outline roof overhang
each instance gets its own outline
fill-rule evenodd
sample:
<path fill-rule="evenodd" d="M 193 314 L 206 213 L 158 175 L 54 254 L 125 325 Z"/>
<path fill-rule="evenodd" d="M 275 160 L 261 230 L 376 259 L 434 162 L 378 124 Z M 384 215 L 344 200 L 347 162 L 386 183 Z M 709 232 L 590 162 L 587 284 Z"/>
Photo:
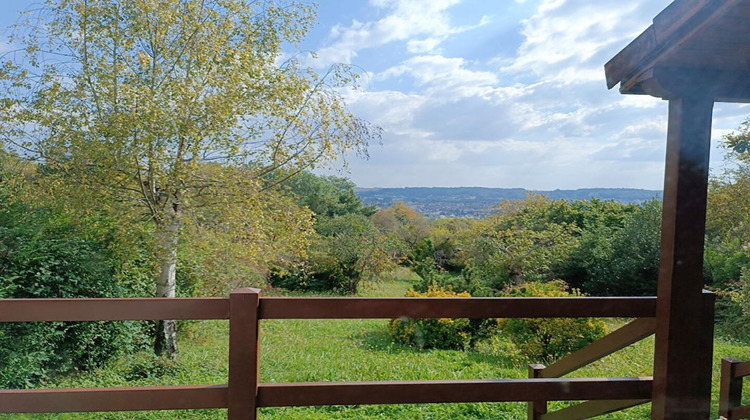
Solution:
<path fill-rule="evenodd" d="M 608 62 L 605 66 L 607 85 L 610 89 L 619 83 L 621 94 L 645 94 L 667 99 L 673 97 L 693 94 L 708 95 L 716 101 L 729 102 L 750 102 L 750 0 L 676 0 L 654 18 L 652 25 Z"/>

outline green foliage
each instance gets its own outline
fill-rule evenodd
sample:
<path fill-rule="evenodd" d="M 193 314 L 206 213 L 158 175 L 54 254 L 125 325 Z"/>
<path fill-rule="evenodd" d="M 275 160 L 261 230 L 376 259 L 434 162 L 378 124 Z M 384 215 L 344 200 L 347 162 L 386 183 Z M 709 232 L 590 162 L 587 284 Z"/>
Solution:
<path fill-rule="evenodd" d="M 497 319 L 468 319 L 464 318 L 456 319 L 443 318 L 437 319 L 414 319 L 402 318 L 391 320 L 388 325 L 388 333 L 395 341 L 403 344 L 420 348 L 453 349 L 461 350 L 471 348 L 478 340 L 490 337 L 497 327 Z M 405 296 L 410 297 L 452 297 L 472 297 L 468 292 L 455 293 L 451 288 L 445 289 L 436 286 L 432 286 L 424 293 L 411 290 Z"/>
<path fill-rule="evenodd" d="M 509 338 L 523 355 L 533 362 L 550 363 L 563 356 L 579 349 L 602 337 L 607 333 L 606 324 L 600 320 L 584 318 L 550 318 L 546 319 L 504 319 L 500 321 L 500 328 L 503 334 Z M 577 290 L 568 290 L 568 286 L 559 280 L 546 283 L 529 283 L 511 288 L 506 295 L 513 297 L 558 297 L 581 296 Z"/>
<path fill-rule="evenodd" d="M 750 223 L 750 167 L 746 161 L 741 160 L 736 168 L 726 172 L 720 177 L 712 180 L 709 187 L 706 232 L 706 245 L 704 271 L 706 282 L 716 289 L 732 288 L 733 284 L 740 281 L 741 271 L 745 268 L 750 266 L 750 233 L 747 228 Z"/>
<path fill-rule="evenodd" d="M 113 245 L 111 232 L 94 230 L 52 208 L 35 208 L 20 202 L 0 203 L 0 298 L 59 298 L 128 296 L 138 291 L 139 284 L 126 285 L 116 281 L 121 267 Z M 0 323 L 0 386 L 15 388 L 30 387 L 47 380 L 52 373 L 76 370 L 90 370 L 131 348 L 142 332 L 136 324 L 107 322 L 59 323 Z"/>
<path fill-rule="evenodd" d="M 329 218 L 354 213 L 358 213 L 368 217 L 375 213 L 376 209 L 372 206 L 365 206 L 353 189 L 357 186 L 348 179 L 334 176 L 318 176 L 310 172 L 305 171 L 291 177 L 286 183 L 286 187 L 297 197 L 297 203 L 301 206 L 307 207 L 319 218 Z"/>
<path fill-rule="evenodd" d="M 724 137 L 724 146 L 732 153 L 733 157 L 742 162 L 746 163 L 750 163 L 750 118 L 742 123 L 735 132 L 729 134 Z"/>
<path fill-rule="evenodd" d="M 394 245 L 392 258 L 401 264 L 409 265 L 421 258 L 425 250 L 420 248 L 428 238 L 432 230 L 432 225 L 429 220 L 404 203 L 400 201 L 387 208 L 378 210 L 371 219 L 380 232 L 388 237 Z"/>
<path fill-rule="evenodd" d="M 299 266 L 283 269 L 278 269 L 272 272 L 269 282 L 273 287 L 281 287 L 291 290 L 309 290 L 353 294 L 357 292 L 360 282 L 374 279 L 380 274 L 395 268 L 389 256 L 387 239 L 383 238 L 370 220 L 360 213 L 351 213 L 331 218 L 321 218 L 316 225 L 318 235 L 308 252 L 308 259 Z"/>
<path fill-rule="evenodd" d="M 580 229 L 573 222 L 568 222 L 562 209 L 566 209 L 567 204 L 551 201 L 542 196 L 532 196 L 523 201 L 507 201 L 500 204 L 499 212 L 478 223 L 471 243 L 467 250 L 467 258 L 475 276 L 479 277 L 481 283 L 498 290 L 508 285 L 520 285 L 527 281 L 544 281 L 553 279 L 555 267 L 565 261 L 578 245 L 578 233 Z"/>
<path fill-rule="evenodd" d="M 643 204 L 640 208 L 627 215 L 622 222 L 622 227 L 615 226 L 599 225 L 585 231 L 581 239 L 581 247 L 576 252 L 578 261 L 584 266 L 587 277 L 581 288 L 588 294 L 602 296 L 655 296 L 658 277 L 661 227 L 661 202 L 655 200 Z"/>
<path fill-rule="evenodd" d="M 349 113 L 341 89 L 354 87 L 358 75 L 347 65 L 336 65 L 321 75 L 294 57 L 280 63 L 279 56 L 298 47 L 315 21 L 315 6 L 299 1 L 258 2 L 239 0 L 144 0 L 122 1 L 50 0 L 36 13 L 20 20 L 12 39 L 17 48 L 10 61 L 0 62 L 0 141 L 46 163 L 48 183 L 60 193 L 77 197 L 79 207 L 104 202 L 142 223 L 147 222 L 154 237 L 153 258 L 161 272 L 155 281 L 157 297 L 175 297 L 179 245 L 184 226 L 205 222 L 201 228 L 216 227 L 218 239 L 212 249 L 246 250 L 238 267 L 267 262 L 277 243 L 300 244 L 307 235 L 290 235 L 280 240 L 266 227 L 286 220 L 294 233 L 304 224 L 292 209 L 268 208 L 267 177 L 275 172 L 293 173 L 338 159 L 351 150 L 365 156 L 368 141 L 379 138 L 381 130 Z M 156 352 L 176 353 L 175 323 L 165 320 L 157 335 Z M 249 261 L 254 250 L 264 251 L 263 259 Z"/>
<path fill-rule="evenodd" d="M 742 269 L 750 267 L 750 257 L 747 250 L 743 248 L 742 241 L 738 238 L 724 238 L 728 241 L 724 243 L 713 243 L 707 244 L 704 256 L 704 271 L 706 283 L 711 285 L 715 288 L 722 288 L 730 287 L 732 283 L 741 280 Z"/>
<path fill-rule="evenodd" d="M 151 354 L 146 354 L 140 353 L 127 361 L 127 367 L 123 375 L 124 379 L 130 382 L 135 382 L 141 380 L 158 380 L 165 376 L 179 374 L 182 367 L 172 358 L 166 357 L 158 357 Z"/>

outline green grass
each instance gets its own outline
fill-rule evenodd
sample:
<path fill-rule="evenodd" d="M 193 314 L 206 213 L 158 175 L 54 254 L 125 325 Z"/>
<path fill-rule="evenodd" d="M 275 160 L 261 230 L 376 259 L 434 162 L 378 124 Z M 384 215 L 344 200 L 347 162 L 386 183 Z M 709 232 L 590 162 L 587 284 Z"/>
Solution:
<path fill-rule="evenodd" d="M 267 382 L 419 380 L 526 378 L 526 360 L 516 354 L 507 342 L 498 338 L 481 344 L 471 351 L 419 350 L 392 342 L 386 331 L 386 320 L 269 320 L 262 323 L 261 381 Z M 60 387 L 82 387 L 196 384 L 221 384 L 227 382 L 227 322 L 193 322 L 182 330 L 181 350 L 178 362 L 172 366 L 156 360 L 146 352 L 121 359 L 107 367 L 90 373 L 65 377 L 55 383 Z M 488 404 L 461 404 L 349 406 L 262 409 L 260 418 L 265 420 L 352 419 L 525 419 L 525 403 Z M 574 376 L 650 376 L 652 367 L 653 339 L 647 339 L 576 372 Z M 1 418 L 21 419 L 226 419 L 226 410 L 192 410 L 191 411 L 38 415 L 29 416 L 9 415 Z M 713 414 L 717 411 L 719 360 L 728 356 L 750 361 L 750 347 L 743 343 L 728 341 L 720 338 L 715 341 L 714 403 Z M 363 296 L 402 296 L 409 285 L 409 279 L 401 272 L 401 280 L 382 283 L 364 290 Z M 645 405 L 602 417 L 608 419 L 640 419 L 649 417 L 649 406 Z M 551 409 L 560 408 L 570 403 L 551 403 Z M 750 386 L 744 394 L 750 396 Z"/>

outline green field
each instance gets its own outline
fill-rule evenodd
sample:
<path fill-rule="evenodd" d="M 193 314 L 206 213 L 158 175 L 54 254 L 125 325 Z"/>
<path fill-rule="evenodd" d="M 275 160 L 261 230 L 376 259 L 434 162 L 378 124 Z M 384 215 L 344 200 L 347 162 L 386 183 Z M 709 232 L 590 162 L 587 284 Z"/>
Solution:
<path fill-rule="evenodd" d="M 514 352 L 512 346 L 501 338 L 482 343 L 472 351 L 420 350 L 394 343 L 386 334 L 386 320 L 275 320 L 262 322 L 261 378 L 264 382 L 418 380 L 525 378 L 527 361 Z M 176 363 L 170 364 L 155 360 L 147 351 L 119 360 L 106 368 L 90 373 L 64 377 L 55 382 L 58 387 L 133 386 L 191 384 L 222 384 L 227 382 L 228 322 L 193 322 L 183 326 L 180 356 Z M 260 418 L 265 420 L 316 419 L 523 419 L 526 411 L 525 403 L 504 403 L 500 404 L 454 404 L 363 406 L 262 409 Z M 653 339 L 647 339 L 573 374 L 577 376 L 647 376 L 651 374 Z M 196 410 L 192 411 L 37 415 L 8 415 L 1 418 L 18 419 L 226 419 L 225 410 Z M 714 401 L 713 413 L 717 413 L 718 377 L 719 360 L 725 356 L 750 360 L 750 347 L 744 343 L 731 342 L 719 337 L 715 342 Z M 382 283 L 363 292 L 364 296 L 401 296 L 410 285 L 408 276 L 402 276 L 401 280 Z M 645 405 L 602 417 L 610 419 L 633 419 L 648 418 L 649 408 Z M 568 403 L 553 403 L 552 408 L 563 406 Z M 613 328 L 625 320 L 612 321 Z M 744 395 L 750 395 L 749 387 Z"/>

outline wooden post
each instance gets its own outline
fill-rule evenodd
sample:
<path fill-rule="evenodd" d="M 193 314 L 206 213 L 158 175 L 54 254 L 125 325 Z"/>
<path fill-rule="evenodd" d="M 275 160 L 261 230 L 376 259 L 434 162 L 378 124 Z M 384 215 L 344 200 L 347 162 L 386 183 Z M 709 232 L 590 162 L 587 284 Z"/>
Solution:
<path fill-rule="evenodd" d="M 673 420 L 708 419 L 710 415 L 711 357 L 705 353 L 712 350 L 707 345 L 704 334 L 709 329 L 702 292 L 703 282 L 703 257 L 711 128 L 713 100 L 706 95 L 694 94 L 670 99 L 662 225 L 661 254 L 657 302 L 657 315 L 652 412 L 652 420 Z"/>
<path fill-rule="evenodd" d="M 543 400 L 537 400 L 528 402 L 528 420 L 540 420 L 542 415 L 547 413 L 547 401 Z M 542 373 L 545 368 L 545 365 L 539 364 L 529 364 L 529 378 L 543 378 Z"/>
<path fill-rule="evenodd" d="M 698 354 L 699 361 L 694 371 L 694 374 L 703 378 L 699 390 L 700 405 L 706 409 L 708 418 L 710 418 L 711 395 L 713 370 L 713 350 L 715 326 L 715 305 L 716 297 L 715 293 L 703 289 L 702 294 L 703 301 L 701 306 L 703 317 L 700 326 L 698 341 L 698 345 L 699 349 Z"/>
<path fill-rule="evenodd" d="M 736 377 L 736 368 L 741 362 L 735 359 L 722 359 L 721 368 L 720 393 L 719 402 L 719 415 L 727 419 L 732 419 L 732 409 L 741 406 L 742 390 L 742 383 L 743 381 L 741 377 Z"/>
<path fill-rule="evenodd" d="M 230 296 L 230 327 L 229 350 L 228 420 L 255 420 L 257 416 L 257 397 L 259 378 L 259 331 L 258 314 L 260 298 L 260 290 L 247 288 L 234 290 Z"/>

